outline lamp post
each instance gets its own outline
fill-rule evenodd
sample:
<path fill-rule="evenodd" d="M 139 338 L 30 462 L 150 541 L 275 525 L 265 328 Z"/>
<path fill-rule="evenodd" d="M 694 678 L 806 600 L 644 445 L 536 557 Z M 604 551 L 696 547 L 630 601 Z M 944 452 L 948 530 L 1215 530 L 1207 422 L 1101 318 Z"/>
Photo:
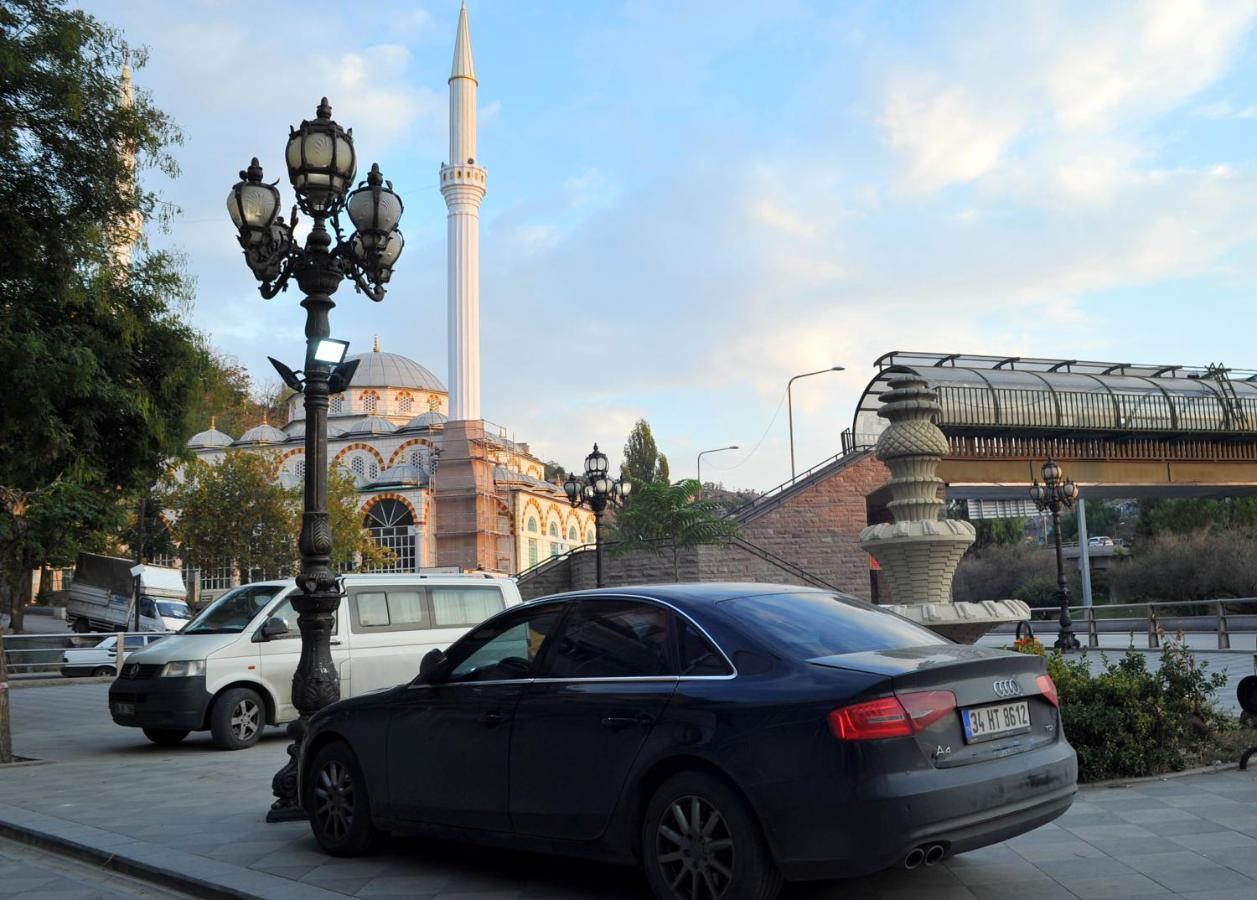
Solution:
<path fill-rule="evenodd" d="M 787 384 L 788 417 L 791 469 L 792 481 L 796 476 L 794 446 L 792 404 L 792 396 L 791 389 L 794 382 L 799 379 L 829 372 L 845 371 L 843 366 L 833 366 L 829 368 L 801 374 L 791 377 Z"/>
<path fill-rule="evenodd" d="M 700 487 L 699 493 L 700 499 L 702 495 L 703 483 L 701 477 L 701 456 L 713 453 L 739 449 L 739 445 L 730 445 L 725 447 L 711 449 L 702 451 L 698 453 L 696 459 L 697 477 Z"/>
<path fill-rule="evenodd" d="M 1063 473 L 1058 463 L 1050 456 L 1042 467 L 1041 472 L 1044 484 L 1034 483 L 1029 493 L 1039 511 L 1051 512 L 1055 542 L 1058 588 L 1057 594 L 1060 609 L 1058 638 L 1054 646 L 1060 650 L 1078 649 L 1081 643 L 1074 637 L 1069 609 L 1069 596 L 1064 567 L 1060 529 L 1060 512 L 1071 508 L 1078 496 L 1078 486 L 1071 480 L 1062 480 Z"/>
<path fill-rule="evenodd" d="M 608 476 L 607 456 L 600 451 L 595 442 L 592 452 L 585 458 L 585 470 L 583 475 L 571 474 L 564 484 L 564 489 L 572 507 L 578 508 L 585 504 L 594 513 L 595 521 L 596 587 L 604 587 L 603 567 L 602 516 L 609 504 L 621 505 L 626 501 L 632 490 L 632 481 L 626 478 L 612 479 Z"/>
<path fill-rule="evenodd" d="M 329 394 L 342 392 L 351 380 L 357 362 L 344 363 L 348 343 L 330 338 L 329 312 L 334 306 L 331 296 L 346 278 L 373 301 L 381 301 L 404 242 L 397 227 L 404 205 L 375 164 L 358 188 L 350 192 L 357 170 L 352 132 L 333 122 L 327 98 L 323 98 L 313 118 L 290 130 L 285 153 L 288 173 L 297 201 L 288 223 L 279 215 L 280 195 L 274 183 L 266 183 L 256 156 L 227 196 L 227 208 L 238 231 L 238 240 L 264 299 L 274 298 L 294 280 L 305 298 L 307 347 L 303 370 L 295 371 L 272 358 L 271 362 L 289 388 L 303 393 L 306 414 L 303 518 L 299 540 L 301 566 L 293 599 L 301 640 L 301 656 L 292 681 L 292 700 L 301 717 L 288 726 L 288 761 L 273 778 L 274 802 L 267 815 L 268 822 L 305 818 L 297 803 L 296 762 L 310 715 L 339 698 L 339 678 L 330 654 L 330 637 L 342 593 L 331 565 L 332 537 L 328 516 L 327 412 Z M 293 241 L 298 209 L 312 218 L 312 226 L 303 248 Z M 340 212 L 347 211 L 355 231 L 346 238 L 340 224 Z"/>

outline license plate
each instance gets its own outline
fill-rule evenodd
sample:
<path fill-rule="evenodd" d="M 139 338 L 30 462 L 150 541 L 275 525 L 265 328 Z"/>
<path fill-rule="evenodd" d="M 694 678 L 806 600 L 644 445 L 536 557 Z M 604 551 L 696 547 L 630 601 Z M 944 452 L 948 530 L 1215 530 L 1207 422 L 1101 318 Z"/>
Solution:
<path fill-rule="evenodd" d="M 962 710 L 962 719 L 966 743 L 972 743 L 1029 731 L 1031 727 L 1027 700 L 1010 703 Z"/>
<path fill-rule="evenodd" d="M 134 716 L 135 712 L 135 707 L 134 703 L 116 703 L 114 707 L 117 714 L 121 716 Z"/>

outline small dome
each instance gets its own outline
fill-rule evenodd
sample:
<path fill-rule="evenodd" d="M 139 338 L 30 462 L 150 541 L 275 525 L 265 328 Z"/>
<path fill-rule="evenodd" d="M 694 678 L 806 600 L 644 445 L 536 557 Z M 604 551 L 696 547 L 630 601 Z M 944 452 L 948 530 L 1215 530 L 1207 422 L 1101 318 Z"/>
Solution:
<path fill-rule="evenodd" d="M 187 442 L 186 446 L 191 449 L 201 449 L 224 448 L 231 445 L 233 441 L 231 436 L 211 426 L 211 428 L 193 435 Z"/>
<path fill-rule="evenodd" d="M 303 441 L 305 436 L 305 420 L 295 420 L 284 427 L 284 431 L 287 436 L 287 441 L 292 442 Z M 344 434 L 344 430 L 333 425 L 329 422 L 327 426 L 327 437 L 330 439 L 335 439 L 340 437 Z"/>
<path fill-rule="evenodd" d="M 235 445 L 242 445 L 276 443 L 284 443 L 289 436 L 279 429 L 268 424 L 262 423 L 248 430 L 235 441 Z"/>
<path fill-rule="evenodd" d="M 385 471 L 376 479 L 372 483 L 371 487 L 400 486 L 412 486 L 427 483 L 429 479 L 429 473 L 418 466 L 407 463 L 401 463 L 391 467 Z"/>
<path fill-rule="evenodd" d="M 386 419 L 378 416 L 369 416 L 351 425 L 344 432 L 345 436 L 375 435 L 393 433 L 398 427 Z"/>
<path fill-rule="evenodd" d="M 448 416 L 436 411 L 430 411 L 417 416 L 413 418 L 402 427 L 401 430 L 422 430 L 437 427 L 443 427 L 448 421 Z"/>
<path fill-rule="evenodd" d="M 376 351 L 348 356 L 346 361 L 357 360 L 359 364 L 350 384 L 351 389 L 374 387 L 397 388 L 409 388 L 446 393 L 446 388 L 432 372 L 413 360 L 398 354 Z"/>

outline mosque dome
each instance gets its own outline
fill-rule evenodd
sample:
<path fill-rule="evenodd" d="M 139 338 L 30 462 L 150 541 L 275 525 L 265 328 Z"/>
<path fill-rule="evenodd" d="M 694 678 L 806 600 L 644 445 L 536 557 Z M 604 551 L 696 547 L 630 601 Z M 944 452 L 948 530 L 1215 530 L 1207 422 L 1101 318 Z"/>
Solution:
<path fill-rule="evenodd" d="M 417 416 L 413 418 L 403 426 L 400 430 L 421 430 L 444 426 L 448 421 L 448 416 L 436 411 L 430 411 Z"/>
<path fill-rule="evenodd" d="M 369 416 L 354 423 L 344 431 L 344 436 L 367 436 L 394 433 L 398 427 L 386 419 L 379 416 Z"/>
<path fill-rule="evenodd" d="M 371 487 L 396 487 L 413 486 L 429 482 L 429 473 L 420 467 L 409 463 L 400 463 L 387 469 L 376 479 L 372 482 Z"/>
<path fill-rule="evenodd" d="M 237 446 L 254 444 L 283 443 L 288 439 L 288 435 L 276 427 L 263 423 L 248 430 L 234 442 Z"/>
<path fill-rule="evenodd" d="M 284 431 L 287 436 L 286 440 L 290 442 L 303 441 L 305 436 L 305 423 L 304 419 L 297 419 L 285 426 Z M 328 439 L 335 439 L 341 437 L 345 431 L 329 422 L 327 426 L 327 435 Z"/>
<path fill-rule="evenodd" d="M 437 376 L 417 362 L 404 356 L 375 349 L 370 352 L 348 356 L 346 361 L 357 360 L 359 364 L 349 387 L 354 390 L 372 387 L 407 388 L 446 393 L 447 389 Z"/>
<path fill-rule="evenodd" d="M 191 449 L 203 449 L 224 448 L 231 445 L 233 441 L 231 436 L 217 429 L 216 422 L 212 419 L 210 428 L 194 435 L 187 441 L 186 446 Z"/>

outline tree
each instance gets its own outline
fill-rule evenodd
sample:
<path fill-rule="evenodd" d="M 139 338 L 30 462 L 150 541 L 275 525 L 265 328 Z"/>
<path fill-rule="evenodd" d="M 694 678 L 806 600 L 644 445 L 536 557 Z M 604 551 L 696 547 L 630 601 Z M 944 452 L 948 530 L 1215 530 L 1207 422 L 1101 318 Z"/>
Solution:
<path fill-rule="evenodd" d="M 620 475 L 630 478 L 638 487 L 655 482 L 669 483 L 669 468 L 666 456 L 658 452 L 649 423 L 643 417 L 635 423 L 624 446 Z"/>
<path fill-rule="evenodd" d="M 55 557 L 72 557 L 75 543 L 115 520 L 125 497 L 154 483 L 166 459 L 183 451 L 189 402 L 195 391 L 198 336 L 179 317 L 191 297 L 178 258 L 166 253 L 121 254 L 120 241 L 129 245 L 132 226 L 158 218 L 159 198 L 133 177 L 137 167 L 156 166 L 171 175 L 177 170 L 166 149 L 180 137 L 172 122 L 140 91 L 130 105 L 119 102 L 119 76 L 127 46 L 118 31 L 57 0 L 5 0 L 0 6 L 0 217 L 5 224 L 5 251 L 0 256 L 0 357 L 6 360 L 5 387 L 0 396 L 0 566 L 10 604 L 24 601 L 31 569 Z"/>
<path fill-rule="evenodd" d="M 617 545 L 613 552 L 620 554 L 635 550 L 646 550 L 656 555 L 671 554 L 675 579 L 679 581 L 679 556 L 682 549 L 695 546 L 713 544 L 725 545 L 741 533 L 736 520 L 720 516 L 718 503 L 699 498 L 701 485 L 695 480 L 683 480 L 672 485 L 658 480 L 634 489 L 631 502 L 618 512 L 615 525 Z"/>
<path fill-rule="evenodd" d="M 553 460 L 549 460 L 544 465 L 544 479 L 548 482 L 561 484 L 567 479 L 568 473 L 564 466 Z"/>
<path fill-rule="evenodd" d="M 334 469 L 329 472 L 328 506 L 329 510 L 329 520 L 333 537 L 333 565 L 347 566 L 358 557 L 365 563 L 386 561 L 393 555 L 391 551 L 376 544 L 365 529 L 354 477 L 341 469 Z M 299 534 L 301 514 L 301 498 L 294 498 L 295 518 L 295 534 Z"/>

